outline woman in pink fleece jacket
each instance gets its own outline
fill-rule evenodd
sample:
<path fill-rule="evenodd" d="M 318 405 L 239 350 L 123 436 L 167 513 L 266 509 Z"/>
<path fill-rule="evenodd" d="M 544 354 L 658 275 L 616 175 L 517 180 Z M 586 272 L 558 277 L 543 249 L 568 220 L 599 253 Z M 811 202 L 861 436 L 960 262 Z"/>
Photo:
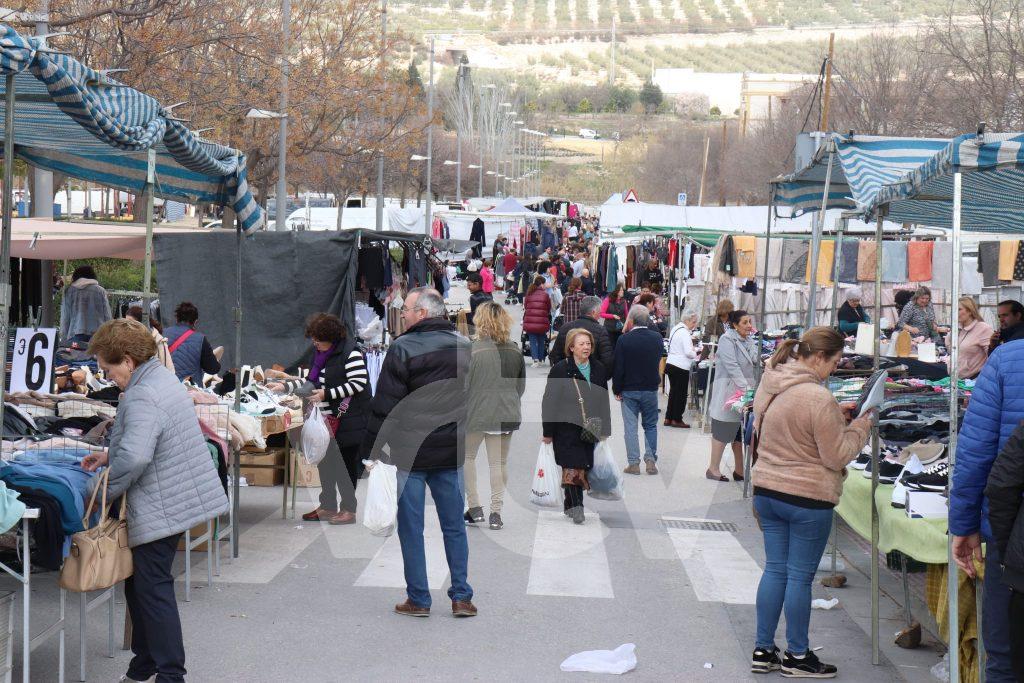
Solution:
<path fill-rule="evenodd" d="M 766 368 L 754 399 L 754 420 L 759 437 L 757 462 L 752 471 L 755 513 L 764 536 L 766 564 L 757 592 L 757 635 L 751 670 L 757 674 L 778 670 L 791 677 L 833 677 L 837 667 L 821 662 L 809 648 L 808 634 L 811 605 L 811 583 L 829 537 L 834 506 L 839 502 L 846 465 L 855 458 L 867 441 L 874 416 L 870 414 L 848 423 L 847 416 L 823 383 L 835 369 L 842 355 L 844 338 L 832 328 L 816 327 L 806 332 L 800 340 L 783 341 Z M 786 614 L 788 650 L 782 656 L 775 644 L 775 633 L 783 608 Z"/>

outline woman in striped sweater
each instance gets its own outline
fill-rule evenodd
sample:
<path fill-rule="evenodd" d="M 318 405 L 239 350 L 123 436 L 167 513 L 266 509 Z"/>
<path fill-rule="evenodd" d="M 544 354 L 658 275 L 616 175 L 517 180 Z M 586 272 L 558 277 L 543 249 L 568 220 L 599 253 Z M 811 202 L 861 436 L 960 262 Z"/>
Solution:
<path fill-rule="evenodd" d="M 359 451 L 366 425 L 371 395 L 363 353 L 337 316 L 321 313 L 313 316 L 307 324 L 306 335 L 313 345 L 289 371 L 295 375 L 300 367 L 310 368 L 307 379 L 268 384 L 270 390 L 289 392 L 306 397 L 311 404 L 317 405 L 328 418 L 328 422 L 337 424 L 335 435 L 338 450 L 331 448 L 318 466 L 322 488 L 319 507 L 303 516 L 306 521 L 325 521 L 333 525 L 351 524 L 356 521 L 356 503 L 355 487 L 363 471 Z"/>

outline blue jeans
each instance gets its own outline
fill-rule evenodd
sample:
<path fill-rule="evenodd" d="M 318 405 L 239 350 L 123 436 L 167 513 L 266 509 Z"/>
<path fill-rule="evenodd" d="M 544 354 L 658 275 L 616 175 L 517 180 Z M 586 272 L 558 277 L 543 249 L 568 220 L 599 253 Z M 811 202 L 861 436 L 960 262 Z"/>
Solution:
<path fill-rule="evenodd" d="M 1012 683 L 1017 680 L 1013 671 L 1011 651 L 1009 606 L 1012 590 L 1002 582 L 1002 572 L 999 555 L 995 543 L 987 541 L 985 557 L 985 572 L 982 597 L 982 636 L 986 652 L 986 682 L 991 683 Z"/>
<path fill-rule="evenodd" d="M 637 430 L 638 422 L 638 416 L 642 418 L 642 425 L 645 437 L 646 449 L 644 455 L 644 461 L 657 461 L 657 424 L 659 413 L 657 391 L 626 391 L 622 393 L 621 409 L 624 425 L 624 438 L 626 447 L 628 464 L 633 465 L 638 465 L 640 461 L 640 448 Z"/>
<path fill-rule="evenodd" d="M 467 581 L 468 563 L 468 541 L 463 517 L 464 507 L 461 470 L 453 468 L 439 470 L 406 472 L 398 470 L 398 495 L 397 530 L 402 551 L 408 599 L 416 606 L 430 608 L 431 602 L 424 546 L 424 527 L 425 495 L 428 485 L 435 504 L 443 535 L 446 556 L 451 578 L 448 594 L 452 600 L 467 601 L 472 599 L 473 591 Z"/>
<path fill-rule="evenodd" d="M 759 584 L 756 601 L 757 627 L 756 648 L 770 649 L 774 647 L 775 635 L 781 613 L 785 609 L 788 651 L 800 657 L 809 650 L 808 635 L 812 597 L 811 584 L 828 541 L 833 515 L 833 509 L 811 509 L 799 507 L 767 496 L 755 495 L 753 505 L 763 532 L 766 557 L 765 569 Z"/>
<path fill-rule="evenodd" d="M 531 352 L 531 356 L 534 361 L 541 361 L 545 358 L 547 338 L 547 335 L 542 333 L 528 333 Z"/>

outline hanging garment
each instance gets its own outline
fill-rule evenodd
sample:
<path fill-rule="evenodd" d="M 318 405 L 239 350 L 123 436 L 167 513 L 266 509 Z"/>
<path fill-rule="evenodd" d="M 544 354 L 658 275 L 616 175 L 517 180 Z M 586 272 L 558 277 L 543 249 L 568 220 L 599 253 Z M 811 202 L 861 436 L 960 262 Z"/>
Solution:
<path fill-rule="evenodd" d="M 934 241 L 910 241 L 907 246 L 908 254 L 908 280 L 914 282 L 927 282 L 932 280 L 933 270 L 933 255 Z"/>
<path fill-rule="evenodd" d="M 803 240 L 788 240 L 783 240 L 781 280 L 785 282 L 796 283 L 803 283 L 805 278 L 808 258 L 809 244 Z"/>
<path fill-rule="evenodd" d="M 882 282 L 904 283 L 907 281 L 907 242 L 897 241 L 882 242 Z"/>
<path fill-rule="evenodd" d="M 1013 280 L 1019 281 L 1024 280 L 1024 241 L 1018 241 L 1018 247 L 1013 270 Z"/>
<path fill-rule="evenodd" d="M 472 252 L 474 257 L 481 259 L 483 247 L 482 245 L 486 242 L 484 221 L 479 217 L 474 220 L 472 225 L 469 240 L 477 242 L 477 245 L 473 247 Z"/>
<path fill-rule="evenodd" d="M 1000 242 L 996 241 L 979 242 L 978 271 L 982 274 L 983 286 L 988 287 L 998 286 L 1000 283 L 999 272 L 1000 250 Z"/>
<path fill-rule="evenodd" d="M 961 272 L 961 290 L 960 294 L 963 296 L 976 296 L 981 294 L 983 282 L 977 267 L 978 259 L 974 257 L 965 257 L 962 259 Z"/>
<path fill-rule="evenodd" d="M 951 289 L 952 279 L 952 246 L 951 242 L 945 241 L 937 241 L 932 243 L 933 247 L 932 252 L 932 272 L 931 285 L 932 289 L 947 291 Z M 967 268 L 962 263 L 962 269 Z"/>
<path fill-rule="evenodd" d="M 1014 279 L 1014 266 L 1016 262 L 1019 242 L 1016 240 L 999 240 L 999 254 L 998 277 L 1000 280 L 1009 281 Z"/>
<path fill-rule="evenodd" d="M 768 246 L 768 241 L 766 238 L 756 237 L 755 258 L 755 271 L 756 277 L 760 278 L 764 277 L 766 268 L 765 261 L 765 257 Z"/>
<path fill-rule="evenodd" d="M 731 276 L 735 274 L 736 270 L 735 252 L 733 240 L 732 236 L 725 236 L 721 243 L 721 254 L 719 260 L 719 271 Z"/>
<path fill-rule="evenodd" d="M 734 276 L 743 279 L 748 279 L 756 277 L 756 254 L 757 238 L 753 236 L 734 236 L 732 239 L 733 243 L 735 268 Z"/>
<path fill-rule="evenodd" d="M 818 285 L 830 285 L 832 281 L 832 277 L 834 273 L 834 253 L 835 243 L 832 241 L 822 241 L 819 245 L 819 249 L 816 274 L 816 281 Z M 811 270 L 810 257 L 808 257 L 808 263 L 805 277 L 805 281 L 809 283 Z"/>
<path fill-rule="evenodd" d="M 765 240 L 765 247 L 768 255 L 767 274 L 769 278 L 780 278 L 782 271 L 783 247 L 782 241 L 776 238 L 772 240 Z M 763 264 L 763 255 L 758 257 Z"/>
<path fill-rule="evenodd" d="M 839 281 L 842 283 L 856 283 L 858 279 L 857 272 L 859 245 L 859 241 L 852 239 L 844 239 L 841 243 L 838 257 L 840 261 L 839 274 Z"/>
<path fill-rule="evenodd" d="M 878 255 L 877 242 L 871 241 L 861 241 L 859 244 L 858 255 L 857 276 L 859 281 L 875 281 Z"/>

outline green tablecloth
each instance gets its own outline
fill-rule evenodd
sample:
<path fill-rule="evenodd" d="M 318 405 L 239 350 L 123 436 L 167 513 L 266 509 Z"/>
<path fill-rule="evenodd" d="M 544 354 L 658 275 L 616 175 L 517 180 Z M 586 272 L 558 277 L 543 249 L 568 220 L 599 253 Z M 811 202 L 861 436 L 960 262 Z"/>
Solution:
<path fill-rule="evenodd" d="M 910 557 L 927 564 L 946 564 L 948 559 L 947 548 L 947 519 L 909 519 L 904 510 L 891 507 L 892 485 L 880 484 L 876 491 L 876 502 L 879 512 L 879 548 L 884 552 L 898 550 Z M 871 536 L 871 520 L 870 497 L 871 480 L 864 477 L 861 471 L 851 469 L 845 481 L 843 493 L 836 511 L 859 535 L 868 540 Z"/>

